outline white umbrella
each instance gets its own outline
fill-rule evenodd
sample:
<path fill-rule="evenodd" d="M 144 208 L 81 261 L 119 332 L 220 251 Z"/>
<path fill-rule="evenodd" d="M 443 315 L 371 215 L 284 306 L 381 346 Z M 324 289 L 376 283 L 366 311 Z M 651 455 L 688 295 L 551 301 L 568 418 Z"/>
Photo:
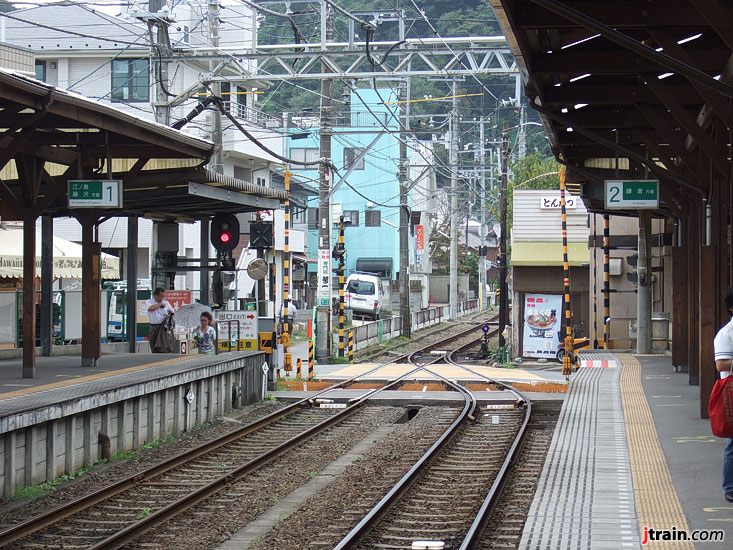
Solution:
<path fill-rule="evenodd" d="M 200 320 L 202 312 L 207 312 L 211 313 L 211 309 L 209 306 L 199 303 L 183 304 L 175 313 L 174 316 L 175 322 L 177 327 L 190 328 L 195 328 L 200 326 Z"/>

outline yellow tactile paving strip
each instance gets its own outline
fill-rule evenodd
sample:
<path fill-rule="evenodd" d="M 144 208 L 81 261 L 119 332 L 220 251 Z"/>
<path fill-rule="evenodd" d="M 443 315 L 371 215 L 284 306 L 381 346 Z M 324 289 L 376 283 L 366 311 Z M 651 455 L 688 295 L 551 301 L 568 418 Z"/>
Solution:
<path fill-rule="evenodd" d="M 495 380 L 544 381 L 544 378 L 521 369 L 506 369 L 471 365 L 470 369 L 487 377 Z M 395 363 L 383 367 L 371 374 L 363 378 L 368 379 L 392 379 L 402 375 L 414 369 L 414 365 L 402 363 Z M 428 367 L 429 369 L 446 378 L 450 379 L 473 380 L 481 380 L 482 379 L 457 366 L 441 364 Z M 342 379 L 358 376 L 378 366 L 377 364 L 366 364 L 362 363 L 349 366 L 323 376 L 322 379 L 331 379 L 335 378 Z M 417 376 L 421 379 L 433 379 L 432 375 L 420 372 Z"/>
<path fill-rule="evenodd" d="M 637 513 L 641 534 L 645 527 L 656 529 L 669 529 L 673 528 L 690 530 L 680 503 L 661 447 L 648 403 L 641 384 L 641 363 L 631 355 L 620 355 L 623 366 L 621 377 L 621 390 Z M 680 550 L 695 549 L 692 542 L 651 541 L 644 548 L 662 548 L 670 550 Z"/>
<path fill-rule="evenodd" d="M 0 394 L 0 400 L 12 398 L 52 389 L 74 385 L 81 383 L 138 371 L 191 359 L 191 356 L 184 355 L 157 362 L 115 370 L 103 372 L 91 375 L 27 388 L 10 392 Z"/>

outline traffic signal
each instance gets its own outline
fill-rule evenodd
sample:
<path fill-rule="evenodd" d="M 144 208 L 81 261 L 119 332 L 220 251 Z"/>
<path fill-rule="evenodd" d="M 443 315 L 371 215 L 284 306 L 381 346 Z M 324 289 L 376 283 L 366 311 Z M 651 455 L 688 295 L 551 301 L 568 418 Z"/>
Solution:
<path fill-rule="evenodd" d="M 488 253 L 488 246 L 479 246 L 478 249 L 478 256 L 481 257 L 487 257 Z"/>
<path fill-rule="evenodd" d="M 232 285 L 235 276 L 235 272 L 219 271 L 214 271 L 212 279 L 213 302 L 221 307 L 234 297 L 235 290 Z"/>
<path fill-rule="evenodd" d="M 238 219 L 232 214 L 218 214 L 212 219 L 211 226 L 211 242 L 215 249 L 220 252 L 232 252 L 239 242 L 240 234 L 240 228 Z"/>
<path fill-rule="evenodd" d="M 332 250 L 332 258 L 337 259 L 341 258 L 345 253 L 345 248 L 344 248 L 338 244 L 336 244 Z"/>
<path fill-rule="evenodd" d="M 259 221 L 250 223 L 250 248 L 272 248 L 273 244 L 273 223 L 270 221 Z"/>

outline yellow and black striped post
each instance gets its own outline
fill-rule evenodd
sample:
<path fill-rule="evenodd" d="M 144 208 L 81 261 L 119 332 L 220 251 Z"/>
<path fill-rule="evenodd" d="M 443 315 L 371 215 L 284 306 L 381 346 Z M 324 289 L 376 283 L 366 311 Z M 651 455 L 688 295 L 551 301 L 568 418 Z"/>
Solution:
<path fill-rule="evenodd" d="M 309 338 L 308 343 L 308 378 L 309 380 L 314 378 L 314 357 L 313 340 Z"/>
<path fill-rule="evenodd" d="M 610 335 L 608 335 L 610 314 L 610 272 L 609 268 L 610 230 L 610 215 L 604 215 L 603 246 L 604 275 L 603 294 L 604 305 L 603 328 L 603 349 L 609 349 L 609 339 Z"/>
<path fill-rule="evenodd" d="M 270 283 L 271 287 L 271 293 L 270 291 L 271 298 L 273 305 L 273 309 L 276 304 L 276 263 L 273 262 L 271 265 L 271 279 Z"/>
<path fill-rule="evenodd" d="M 283 333 L 284 365 L 286 371 L 292 371 L 292 356 L 289 351 L 290 343 L 289 308 L 289 289 L 290 267 L 290 249 L 289 245 L 290 221 L 290 202 L 289 198 L 291 173 L 287 167 L 284 174 L 284 185 L 286 193 L 284 219 L 284 246 L 283 269 Z"/>
<path fill-rule="evenodd" d="M 597 231 L 596 214 L 593 213 L 593 267 L 592 273 L 593 283 L 593 334 L 594 336 L 593 345 L 594 350 L 599 348 L 598 339 L 597 312 L 597 292 L 598 288 L 597 273 Z"/>
<path fill-rule="evenodd" d="M 299 356 L 299 358 L 297 358 L 297 370 L 296 375 L 298 379 L 301 379 L 302 377 L 302 360 Z"/>
<path fill-rule="evenodd" d="M 565 354 L 563 362 L 563 374 L 567 376 L 571 375 L 574 359 L 572 325 L 572 315 L 570 297 L 570 283 L 568 253 L 567 228 L 566 196 L 565 175 L 565 171 L 563 167 L 559 173 L 561 197 L 561 224 L 562 234 L 563 256 L 564 294 L 564 319 L 566 327 L 565 348 Z"/>
<path fill-rule="evenodd" d="M 337 246 L 340 253 L 338 257 L 339 261 L 338 267 L 339 289 L 339 348 L 338 352 L 340 358 L 345 356 L 345 336 L 344 332 L 345 328 L 345 233 L 344 216 L 340 216 L 339 223 L 339 234 Z"/>
<path fill-rule="evenodd" d="M 348 347 L 348 354 L 349 362 L 350 364 L 354 364 L 354 330 L 350 330 L 349 332 Z"/>

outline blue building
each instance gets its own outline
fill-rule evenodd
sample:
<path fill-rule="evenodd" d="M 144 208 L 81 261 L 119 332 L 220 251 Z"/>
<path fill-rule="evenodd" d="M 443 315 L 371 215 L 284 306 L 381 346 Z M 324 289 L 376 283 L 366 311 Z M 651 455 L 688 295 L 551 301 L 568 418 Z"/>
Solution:
<path fill-rule="evenodd" d="M 356 270 L 375 272 L 389 279 L 395 279 L 399 271 L 399 142 L 395 133 L 386 131 L 385 127 L 394 132 L 399 130 L 398 120 L 397 89 L 381 88 L 378 92 L 369 87 L 350 92 L 351 107 L 339 110 L 340 104 L 334 102 L 334 118 L 332 142 L 332 160 L 338 172 L 333 175 L 333 185 L 337 183 L 365 148 L 374 143 L 368 153 L 356 163 L 352 172 L 335 192 L 332 198 L 333 229 L 332 246 L 336 241 L 338 233 L 338 215 L 342 214 L 352 221 L 345 231 L 346 259 L 346 273 Z M 288 133 L 299 137 L 288 139 L 288 157 L 296 160 L 313 161 L 319 158 L 319 130 L 309 125 L 318 123 L 316 119 L 294 115 Z M 318 197 L 311 197 L 308 204 L 308 255 L 316 258 L 318 247 Z M 317 188 L 318 168 L 303 170 L 294 165 L 293 172 L 305 179 L 310 178 Z M 316 268 L 312 263 L 309 270 L 314 272 Z M 307 131 L 311 132 L 308 137 L 301 137 Z"/>

